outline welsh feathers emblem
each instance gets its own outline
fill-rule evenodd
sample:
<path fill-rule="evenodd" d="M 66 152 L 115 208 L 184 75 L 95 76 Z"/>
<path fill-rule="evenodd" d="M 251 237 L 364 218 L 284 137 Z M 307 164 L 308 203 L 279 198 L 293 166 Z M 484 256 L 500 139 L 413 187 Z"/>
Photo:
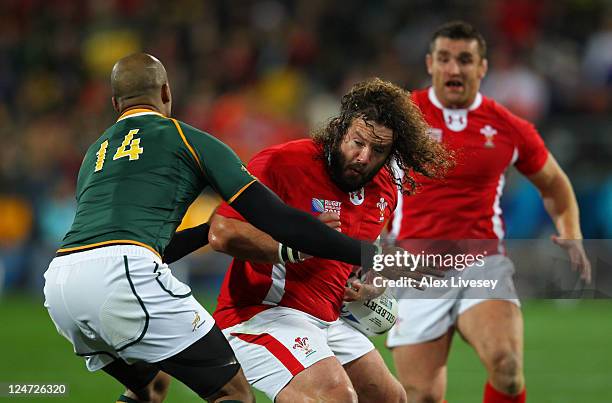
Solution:
<path fill-rule="evenodd" d="M 382 196 L 377 204 L 377 208 L 378 207 L 380 211 L 380 215 L 379 220 L 380 222 L 384 221 L 384 213 L 388 205 L 388 204 Z"/>
<path fill-rule="evenodd" d="M 349 192 L 349 197 L 352 204 L 357 205 L 361 205 L 363 202 L 365 198 L 365 191 L 363 187 L 362 188 L 358 190 L 353 192 Z"/>
<path fill-rule="evenodd" d="M 480 133 L 484 136 L 486 140 L 484 146 L 488 148 L 494 148 L 495 146 L 493 140 L 494 136 L 497 134 L 497 130 L 493 128 L 489 125 L 485 125 L 480 131 Z"/>
<path fill-rule="evenodd" d="M 308 340 L 308 337 L 298 337 L 296 338 L 295 339 L 295 344 L 293 345 L 293 349 L 302 351 L 307 357 L 316 351 L 310 347 Z"/>

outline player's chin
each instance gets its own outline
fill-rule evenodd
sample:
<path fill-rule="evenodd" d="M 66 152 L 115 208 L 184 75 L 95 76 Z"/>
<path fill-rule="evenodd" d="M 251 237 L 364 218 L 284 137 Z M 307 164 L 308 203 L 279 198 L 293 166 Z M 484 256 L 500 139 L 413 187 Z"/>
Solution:
<path fill-rule="evenodd" d="M 348 184 L 355 184 L 363 180 L 364 175 L 358 172 L 351 169 L 347 169 L 346 171 L 345 169 L 343 176 L 343 180 Z"/>
<path fill-rule="evenodd" d="M 465 96 L 465 87 L 463 86 L 449 86 L 445 87 L 445 92 L 447 96 L 447 97 L 458 98 L 464 98 Z"/>
<path fill-rule="evenodd" d="M 364 181 L 363 179 L 363 175 L 348 176 L 344 175 L 346 176 L 343 179 L 345 183 L 348 188 L 356 190 L 360 189 L 363 185 Z"/>
<path fill-rule="evenodd" d="M 453 90 L 451 91 L 447 91 L 446 94 L 446 103 L 452 106 L 462 106 L 465 104 L 466 100 L 466 96 L 464 92 L 462 91 Z"/>

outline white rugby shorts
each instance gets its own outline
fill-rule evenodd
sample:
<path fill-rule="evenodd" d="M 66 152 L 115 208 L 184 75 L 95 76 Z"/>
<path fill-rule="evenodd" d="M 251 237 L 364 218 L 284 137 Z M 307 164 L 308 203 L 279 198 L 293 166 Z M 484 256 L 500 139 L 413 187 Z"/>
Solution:
<path fill-rule="evenodd" d="M 78 252 L 54 258 L 44 275 L 45 279 L 44 293 L 46 307 L 59 332 L 71 342 L 77 355 L 86 357 L 87 368 L 91 371 L 97 370 L 119 358 L 130 364 L 140 361 L 157 362 L 177 354 L 207 334 L 214 324 L 214 319 L 196 300 L 191 294 L 191 289 L 173 276 L 168 266 L 162 263 L 157 255 L 143 247 L 128 245 L 114 245 Z"/>
<path fill-rule="evenodd" d="M 485 301 L 493 299 L 510 301 L 520 307 L 520 303 L 518 299 L 512 278 L 514 271 L 514 266 L 511 260 L 503 255 L 486 256 L 483 268 L 472 270 L 466 270 L 462 275 L 463 280 L 481 279 L 498 280 L 495 290 L 490 291 L 468 287 L 462 288 L 453 288 L 433 299 L 427 299 L 428 292 L 433 294 L 433 290 L 426 289 L 422 291 L 410 288 L 404 288 L 395 292 L 398 303 L 398 314 L 396 323 L 388 333 L 386 345 L 390 348 L 405 345 L 416 344 L 436 339 L 446 333 L 448 329 L 456 323 L 458 316 L 470 308 Z"/>
<path fill-rule="evenodd" d="M 374 349 L 372 342 L 364 335 L 340 319 L 333 322 L 326 322 L 306 313 L 286 307 L 277 306 L 259 313 L 246 321 L 223 330 L 242 368 L 249 383 L 255 388 L 263 392 L 273 401 L 279 392 L 299 373 L 322 359 L 334 356 L 344 365 L 361 357 Z"/>

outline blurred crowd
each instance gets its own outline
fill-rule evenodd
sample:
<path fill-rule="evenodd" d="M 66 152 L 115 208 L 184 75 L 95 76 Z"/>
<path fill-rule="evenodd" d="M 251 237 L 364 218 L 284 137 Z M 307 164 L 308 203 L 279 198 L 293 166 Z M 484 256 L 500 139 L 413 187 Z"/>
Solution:
<path fill-rule="evenodd" d="M 581 205 L 586 238 L 612 238 L 612 3 L 605 0 L 517 0 L 447 1 L 403 0 L 337 2 L 321 0 L 208 1 L 194 0 L 158 1 L 132 0 L 3 0 L 0 4 L 0 282 L 10 286 L 41 285 L 41 273 L 73 220 L 75 179 L 84 151 L 116 118 L 110 102 L 109 73 L 115 60 L 132 52 L 145 51 L 158 57 L 167 67 L 173 92 L 175 116 L 224 140 L 245 160 L 265 146 L 305 136 L 337 111 L 340 95 L 359 79 L 377 75 L 412 90 L 429 84 L 423 61 L 433 28 L 450 19 L 462 18 L 480 28 L 488 42 L 490 70 L 481 90 L 518 114 L 535 122 L 549 145 L 573 180 Z M 535 190 L 514 174 L 504 202 L 510 236 L 526 238 L 538 237 L 552 231 Z M 215 201 L 203 196 L 187 218 L 195 223 L 211 211 Z"/>

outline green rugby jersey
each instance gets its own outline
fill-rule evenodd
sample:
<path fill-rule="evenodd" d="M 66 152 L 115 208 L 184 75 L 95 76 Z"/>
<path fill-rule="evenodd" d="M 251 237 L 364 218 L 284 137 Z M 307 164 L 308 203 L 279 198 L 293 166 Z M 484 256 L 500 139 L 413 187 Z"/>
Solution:
<path fill-rule="evenodd" d="M 189 206 L 206 186 L 211 186 L 225 200 L 230 202 L 255 181 L 232 150 L 214 137 L 177 120 L 168 118 L 148 109 L 134 109 L 126 112 L 88 149 L 79 172 L 76 191 L 77 209 L 72 227 L 66 235 L 58 252 L 69 252 L 107 244 L 134 244 L 147 247 L 161 256 Z"/>

